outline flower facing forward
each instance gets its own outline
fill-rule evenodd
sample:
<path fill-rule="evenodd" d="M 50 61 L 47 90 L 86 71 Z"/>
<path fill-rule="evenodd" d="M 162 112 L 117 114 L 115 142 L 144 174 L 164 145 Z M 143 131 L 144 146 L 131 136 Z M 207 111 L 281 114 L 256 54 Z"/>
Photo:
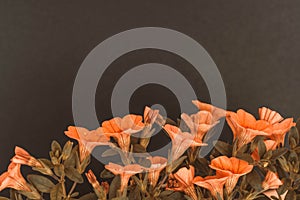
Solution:
<path fill-rule="evenodd" d="M 80 127 L 70 126 L 69 126 L 67 131 L 65 131 L 65 134 L 69 137 L 78 141 L 79 145 L 79 149 L 80 155 L 79 155 L 81 163 L 88 155 L 89 155 L 96 146 L 103 145 L 109 145 L 109 137 L 104 134 L 101 127 L 95 130 L 89 131 L 88 129 Z"/>
<path fill-rule="evenodd" d="M 278 194 L 276 190 L 283 184 L 282 182 L 274 172 L 270 171 L 268 171 L 263 182 L 262 181 L 262 186 L 264 190 L 268 190 L 263 193 L 270 199 L 272 199 L 271 196 L 274 196 L 278 198 Z M 281 199 L 285 199 L 286 192 L 281 195 Z"/>
<path fill-rule="evenodd" d="M 220 177 L 228 177 L 225 184 L 228 194 L 230 194 L 236 185 L 239 178 L 240 177 L 246 174 L 251 172 L 253 168 L 253 165 L 249 165 L 248 162 L 238 159 L 234 157 L 229 158 L 226 156 L 221 156 L 212 160 L 210 166 L 212 169 L 216 170 L 216 175 Z"/>
<path fill-rule="evenodd" d="M 169 186 L 166 188 L 169 190 L 180 191 L 184 192 L 194 200 L 198 200 L 193 182 L 194 176 L 195 171 L 193 166 L 191 165 L 190 164 L 189 169 L 186 167 L 180 168 L 175 174 L 171 175 L 171 179 L 174 178 L 176 179 L 176 184 L 171 187 Z"/>
<path fill-rule="evenodd" d="M 271 134 L 272 130 L 272 125 L 268 122 L 264 120 L 256 120 L 254 116 L 247 112 L 241 109 L 239 109 L 236 113 L 232 112 L 227 112 L 229 113 L 227 117 L 227 122 L 231 129 L 232 129 L 234 138 L 238 140 L 237 146 L 238 148 L 252 141 L 255 137 L 259 135 L 264 136 L 268 136 Z"/>
<path fill-rule="evenodd" d="M 206 133 L 218 123 L 220 121 L 214 121 L 211 113 L 207 111 L 199 111 L 198 113 L 190 115 L 190 116 L 184 113 L 181 116 L 181 117 L 189 128 L 191 132 L 191 134 L 195 136 L 199 141 L 202 141 Z"/>
<path fill-rule="evenodd" d="M 277 142 L 277 145 L 284 145 L 284 139 L 286 134 L 291 127 L 296 125 L 297 124 L 293 122 L 293 118 L 289 118 L 285 119 L 278 113 L 277 112 L 265 107 L 261 107 L 263 108 L 259 108 L 259 113 L 261 121 L 262 120 L 264 120 L 272 124 L 272 133 L 269 137 Z"/>
<path fill-rule="evenodd" d="M 118 144 L 122 150 L 127 152 L 129 151 L 130 141 L 130 137 L 131 135 L 140 131 L 144 128 L 144 124 L 142 121 L 142 116 L 130 114 L 122 118 L 117 117 L 110 120 L 105 121 L 102 123 L 102 127 L 105 134 L 117 140 Z"/>
<path fill-rule="evenodd" d="M 14 163 L 12 162 L 9 166 L 7 172 L 4 172 L 0 177 L 0 191 L 1 191 L 6 188 L 12 188 L 16 190 L 19 190 L 27 192 L 32 192 L 31 188 L 22 175 L 20 171 L 21 164 Z"/>
<path fill-rule="evenodd" d="M 277 145 L 276 141 L 272 140 L 265 140 L 264 142 L 266 149 L 266 151 L 273 150 L 277 149 L 276 148 L 276 144 Z M 259 161 L 260 159 L 260 157 L 258 151 L 258 147 L 252 152 L 251 156 L 255 161 Z"/>
<path fill-rule="evenodd" d="M 198 100 L 193 100 L 192 102 L 199 110 L 203 111 L 207 111 L 211 113 L 212 115 L 213 121 L 217 121 L 221 118 L 227 116 L 227 111 L 223 109 L 216 107 L 210 104 L 204 103 Z"/>
<path fill-rule="evenodd" d="M 163 127 L 166 131 L 170 137 L 172 141 L 171 160 L 172 161 L 176 160 L 177 159 L 182 155 L 184 154 L 186 150 L 190 147 L 201 146 L 205 146 L 208 144 L 203 143 L 191 134 L 187 132 L 182 132 L 178 127 L 171 125 L 168 124 Z"/>
<path fill-rule="evenodd" d="M 39 161 L 28 153 L 27 151 L 20 147 L 16 146 L 15 149 L 15 156 L 10 160 L 13 162 L 17 164 L 21 164 L 31 166 L 31 167 L 42 168 L 44 167 L 40 161 Z"/>
<path fill-rule="evenodd" d="M 100 182 L 98 182 L 96 177 L 92 171 L 93 170 L 90 170 L 86 173 L 85 174 L 89 182 L 92 186 L 93 187 L 95 192 L 100 200 L 104 200 L 108 199 L 106 198 L 109 191 L 109 184 L 106 182 L 102 182 L 101 185 L 98 183 Z"/>
<path fill-rule="evenodd" d="M 121 180 L 121 184 L 120 191 L 122 192 L 127 188 L 128 182 L 130 178 L 130 177 L 134 175 L 142 172 L 143 170 L 143 169 L 140 165 L 136 164 L 134 164 L 123 166 L 117 164 L 111 163 L 107 164 L 109 165 L 105 165 L 105 168 L 110 171 L 114 174 L 116 175 L 120 175 Z"/>
<path fill-rule="evenodd" d="M 193 183 L 210 191 L 211 193 L 215 198 L 216 199 L 218 199 L 218 194 L 223 200 L 223 189 L 224 185 L 226 182 L 228 178 L 227 176 L 225 177 L 212 176 L 208 176 L 204 178 L 198 176 L 194 178 Z"/>
<path fill-rule="evenodd" d="M 150 184 L 154 187 L 156 185 L 159 178 L 160 172 L 166 167 L 167 163 L 167 159 L 163 157 L 159 156 L 153 156 L 155 157 L 150 157 L 146 158 L 149 159 L 151 163 L 151 166 L 148 168 L 145 169 L 148 171 L 148 177 Z"/>

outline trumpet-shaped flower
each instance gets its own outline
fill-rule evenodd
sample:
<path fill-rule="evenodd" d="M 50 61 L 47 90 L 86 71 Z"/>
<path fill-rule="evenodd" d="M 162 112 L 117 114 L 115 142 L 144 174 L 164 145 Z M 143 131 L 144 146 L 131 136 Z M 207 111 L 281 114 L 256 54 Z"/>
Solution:
<path fill-rule="evenodd" d="M 203 111 L 207 111 L 211 113 L 212 115 L 212 117 L 213 121 L 217 121 L 221 118 L 227 116 L 227 111 L 223 109 L 216 107 L 210 104 L 205 103 L 198 100 L 193 100 L 192 102 L 199 110 Z"/>
<path fill-rule="evenodd" d="M 144 124 L 142 121 L 142 116 L 130 114 L 122 118 L 117 117 L 107 121 L 102 122 L 102 127 L 105 134 L 117 140 L 118 144 L 123 151 L 129 151 L 130 141 L 130 137 L 131 135 L 140 131 L 144 128 Z"/>
<path fill-rule="evenodd" d="M 149 159 L 151 163 L 151 167 L 144 169 L 148 171 L 148 178 L 151 185 L 154 186 L 156 185 L 159 178 L 160 172 L 166 167 L 167 163 L 167 159 L 163 157 L 157 156 L 153 156 L 155 157 L 150 157 L 146 158 Z"/>
<path fill-rule="evenodd" d="M 175 174 L 171 175 L 171 179 L 176 179 L 176 184 L 168 187 L 167 189 L 177 191 L 181 191 L 185 193 L 189 196 L 194 200 L 198 200 L 193 182 L 195 171 L 194 167 L 191 165 L 190 164 L 189 169 L 186 167 L 180 168 Z"/>
<path fill-rule="evenodd" d="M 13 162 L 19 164 L 27 165 L 33 167 L 39 168 L 43 168 L 44 167 L 41 163 L 40 161 L 39 161 L 28 153 L 28 152 L 20 147 L 16 146 L 15 149 L 15 156 L 10 160 Z"/>
<path fill-rule="evenodd" d="M 215 198 L 216 199 L 218 199 L 218 193 L 222 200 L 223 198 L 223 189 L 224 185 L 226 182 L 228 178 L 227 176 L 223 177 L 213 176 L 208 176 L 204 178 L 198 176 L 194 178 L 193 183 L 210 191 L 211 193 Z"/>
<path fill-rule="evenodd" d="M 143 169 L 140 165 L 136 164 L 134 164 L 123 166 L 117 164 L 111 163 L 107 164 L 109 165 L 105 165 L 105 168 L 110 171 L 114 174 L 116 175 L 120 175 L 121 180 L 121 184 L 120 191 L 122 192 L 127 188 L 128 182 L 130 178 L 130 177 L 134 175 L 142 172 L 143 170 Z"/>
<path fill-rule="evenodd" d="M 4 172 L 0 177 L 0 191 L 1 191 L 6 188 L 12 188 L 16 190 L 19 190 L 27 192 L 32 192 L 32 189 L 31 191 L 30 187 L 22 175 L 20 171 L 21 164 L 19 164 L 12 162 L 9 166 L 7 172 Z"/>
<path fill-rule="evenodd" d="M 79 154 L 80 160 L 81 161 L 83 161 L 92 151 L 96 146 L 103 145 L 108 145 L 110 144 L 109 139 L 109 137 L 104 134 L 101 127 L 95 130 L 89 131 L 88 129 L 79 127 L 71 126 L 69 126 L 67 131 L 65 131 L 65 134 L 69 137 L 78 141 L 79 145 L 79 149 L 80 155 Z"/>
<path fill-rule="evenodd" d="M 263 182 L 262 181 L 262 186 L 264 190 L 268 190 L 263 193 L 270 199 L 273 199 L 270 197 L 274 196 L 278 198 L 278 194 L 276 190 L 283 184 L 282 182 L 274 172 L 270 171 L 268 171 Z M 281 195 L 281 199 L 284 199 L 286 194 L 287 193 L 285 193 Z"/>
<path fill-rule="evenodd" d="M 171 160 L 173 161 L 177 159 L 182 155 L 184 154 L 186 150 L 190 147 L 200 146 L 204 146 L 208 145 L 204 143 L 196 138 L 191 134 L 187 132 L 182 132 L 178 127 L 167 124 L 163 127 L 166 131 L 170 137 L 172 141 Z"/>
<path fill-rule="evenodd" d="M 228 194 L 230 194 L 236 185 L 239 178 L 240 177 L 246 174 L 251 172 L 253 168 L 253 165 L 249 165 L 246 161 L 241 160 L 234 157 L 229 158 L 226 156 L 221 156 L 216 158 L 211 161 L 210 168 L 216 170 L 216 175 L 220 177 L 228 177 L 225 184 Z"/>
<path fill-rule="evenodd" d="M 214 121 L 211 113 L 207 111 L 199 111 L 198 113 L 190 115 L 190 116 L 184 113 L 181 116 L 181 117 L 189 128 L 191 132 L 191 134 L 195 136 L 199 141 L 202 141 L 206 133 L 218 123 L 220 121 Z"/>

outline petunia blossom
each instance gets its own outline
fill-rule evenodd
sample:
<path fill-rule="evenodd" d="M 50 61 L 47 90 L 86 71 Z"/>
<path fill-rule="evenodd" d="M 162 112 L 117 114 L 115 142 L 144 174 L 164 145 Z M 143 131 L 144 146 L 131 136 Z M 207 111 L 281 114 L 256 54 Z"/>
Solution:
<path fill-rule="evenodd" d="M 122 118 L 117 117 L 110 120 L 104 121 L 102 124 L 103 132 L 108 136 L 112 137 L 117 140 L 118 144 L 122 150 L 127 152 L 129 151 L 130 141 L 130 137 L 131 135 L 140 131 L 144 128 L 144 124 L 142 121 L 142 116 L 130 114 Z"/>
<path fill-rule="evenodd" d="M 116 175 L 120 175 L 121 180 L 121 184 L 120 191 L 122 192 L 127 188 L 128 182 L 130 178 L 130 177 L 134 175 L 142 172 L 144 168 L 137 164 L 134 164 L 123 166 L 117 164 L 111 163 L 107 164 L 109 165 L 105 165 L 105 168 L 110 171 L 114 174 Z"/>
<path fill-rule="evenodd" d="M 202 102 L 198 100 L 193 100 L 192 103 L 201 111 L 207 111 L 211 113 L 212 115 L 213 122 L 214 121 L 218 121 L 220 118 L 228 116 L 227 115 L 227 111 L 221 108 L 216 107 L 210 104 Z"/>
<path fill-rule="evenodd" d="M 264 120 L 256 120 L 254 116 L 247 112 L 241 109 L 239 109 L 236 113 L 232 112 L 227 112 L 229 113 L 226 119 L 228 124 L 233 132 L 234 139 L 238 140 L 237 146 L 239 148 L 244 145 L 250 142 L 257 136 L 269 136 L 272 132 L 272 125 L 268 122 Z"/>
<path fill-rule="evenodd" d="M 104 134 L 101 127 L 95 130 L 89 131 L 88 129 L 80 127 L 70 126 L 69 126 L 67 131 L 65 131 L 65 134 L 69 137 L 78 141 L 79 145 L 79 149 L 80 155 L 79 154 L 80 160 L 81 161 L 82 161 L 89 155 L 96 146 L 103 145 L 109 145 L 110 143 L 109 141 L 109 137 Z"/>
<path fill-rule="evenodd" d="M 33 167 L 39 168 L 43 168 L 44 167 L 40 161 L 39 161 L 28 153 L 27 151 L 20 147 L 16 146 L 15 149 L 15 156 L 10 160 L 13 162 L 19 164 L 27 165 Z"/>
<path fill-rule="evenodd" d="M 184 154 L 186 150 L 190 147 L 201 146 L 205 146 L 208 144 L 203 143 L 191 134 L 187 132 L 182 132 L 178 127 L 171 125 L 168 124 L 163 127 L 166 131 L 170 137 L 172 141 L 171 157 L 171 161 L 173 161 L 177 159 L 182 155 Z"/>
<path fill-rule="evenodd" d="M 253 165 L 248 164 L 248 162 L 239 159 L 234 157 L 229 158 L 226 156 L 221 156 L 212 160 L 210 165 L 209 165 L 212 169 L 216 170 L 216 175 L 220 177 L 224 177 L 227 176 L 228 178 L 225 184 L 228 194 L 230 194 L 236 185 L 239 178 L 240 177 L 251 172 L 253 168 Z"/>
<path fill-rule="evenodd" d="M 190 115 L 184 114 L 186 113 L 181 114 L 181 117 L 186 124 L 189 128 L 191 132 L 192 135 L 200 141 L 202 141 L 206 133 L 216 125 L 219 121 L 214 121 L 211 113 L 207 111 L 199 111 L 198 113 Z"/>
<path fill-rule="evenodd" d="M 4 172 L 0 177 L 0 191 L 1 191 L 6 188 L 12 188 L 16 190 L 19 190 L 27 192 L 32 192 L 31 188 L 22 175 L 20 171 L 21 164 L 19 164 L 12 162 L 9 166 L 7 172 Z"/>
<path fill-rule="evenodd" d="M 155 156 L 153 157 L 149 157 L 146 159 L 150 160 L 151 164 L 152 165 L 144 170 L 148 171 L 148 178 L 151 185 L 154 186 L 156 185 L 159 178 L 160 172 L 166 167 L 167 163 L 167 159 L 163 157 L 159 156 Z"/>
<path fill-rule="evenodd" d="M 297 123 L 293 122 L 293 118 L 289 118 L 285 119 L 278 113 L 277 112 L 265 107 L 261 107 L 263 108 L 259 108 L 259 111 L 260 119 L 269 122 L 272 126 L 272 132 L 269 137 L 271 139 L 277 142 L 277 145 L 284 145 L 284 141 L 286 133 L 290 130 L 291 127 L 297 125 L 295 124 Z"/>
<path fill-rule="evenodd" d="M 208 176 L 204 178 L 199 176 L 198 176 L 194 178 L 193 183 L 210 191 L 211 193 L 215 198 L 216 199 L 218 199 L 218 193 L 222 200 L 223 198 L 223 189 L 224 185 L 226 182 L 228 178 L 227 176 L 223 177 L 213 176 Z"/>
<path fill-rule="evenodd" d="M 262 181 L 262 186 L 264 190 L 267 190 L 263 193 L 270 199 L 272 199 L 271 196 L 274 196 L 278 198 L 278 194 L 276 190 L 283 184 L 282 182 L 274 172 L 270 171 L 268 171 L 263 182 Z M 282 199 L 284 199 L 284 196 L 287 194 L 282 194 L 284 195 Z"/>
<path fill-rule="evenodd" d="M 198 199 L 196 193 L 195 188 L 193 182 L 195 171 L 194 167 L 191 165 L 190 164 L 189 169 L 186 167 L 180 168 L 176 173 L 171 176 L 171 178 L 175 178 L 177 182 L 176 187 L 169 187 L 167 188 L 168 190 L 181 191 L 191 197 L 191 199 L 196 200 Z"/>

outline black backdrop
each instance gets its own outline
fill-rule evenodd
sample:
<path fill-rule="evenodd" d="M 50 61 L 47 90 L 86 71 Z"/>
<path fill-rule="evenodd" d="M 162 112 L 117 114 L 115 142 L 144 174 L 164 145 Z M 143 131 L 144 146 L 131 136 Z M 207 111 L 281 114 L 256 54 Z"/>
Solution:
<path fill-rule="evenodd" d="M 20 145 L 35 155 L 46 157 L 52 138 L 63 142 L 67 140 L 63 133 L 68 125 L 73 124 L 71 104 L 72 88 L 77 71 L 86 55 L 98 44 L 110 36 L 125 30 L 140 27 L 150 26 L 165 27 L 185 33 L 200 43 L 209 53 L 219 68 L 225 84 L 227 94 L 228 108 L 234 110 L 242 107 L 251 112 L 256 113 L 258 107 L 264 105 L 280 111 L 285 116 L 298 117 L 300 112 L 299 94 L 300 50 L 300 2 L 288 0 L 248 1 L 229 0 L 225 1 L 162 1 L 158 3 L 151 1 L 115 1 L 18 1 L 0 0 L 0 123 L 1 127 L 0 140 L 0 170 L 4 171 L 13 153 L 14 145 Z M 209 101 L 208 93 L 202 78 L 193 72 L 193 68 L 185 61 L 172 54 L 155 50 L 144 50 L 126 54 L 114 62 L 106 72 L 98 88 L 96 98 L 99 121 L 111 117 L 110 104 L 110 96 L 113 86 L 121 75 L 134 66 L 145 63 L 156 62 L 170 65 L 186 76 L 202 100 Z M 140 114 L 144 105 L 158 103 L 165 105 L 170 117 L 175 118 L 179 115 L 178 103 L 173 94 L 166 88 L 156 85 L 146 85 L 135 92 L 131 99 L 130 110 Z M 100 170 L 98 162 L 92 161 L 97 174 Z"/>

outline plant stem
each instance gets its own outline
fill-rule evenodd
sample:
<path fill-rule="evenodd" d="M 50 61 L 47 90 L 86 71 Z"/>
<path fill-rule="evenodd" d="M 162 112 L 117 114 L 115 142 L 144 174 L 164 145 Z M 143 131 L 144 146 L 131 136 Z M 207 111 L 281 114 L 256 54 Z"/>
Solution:
<path fill-rule="evenodd" d="M 68 194 L 67 198 L 68 200 L 71 196 L 73 192 L 76 187 L 77 183 L 75 182 L 74 182 Z"/>

